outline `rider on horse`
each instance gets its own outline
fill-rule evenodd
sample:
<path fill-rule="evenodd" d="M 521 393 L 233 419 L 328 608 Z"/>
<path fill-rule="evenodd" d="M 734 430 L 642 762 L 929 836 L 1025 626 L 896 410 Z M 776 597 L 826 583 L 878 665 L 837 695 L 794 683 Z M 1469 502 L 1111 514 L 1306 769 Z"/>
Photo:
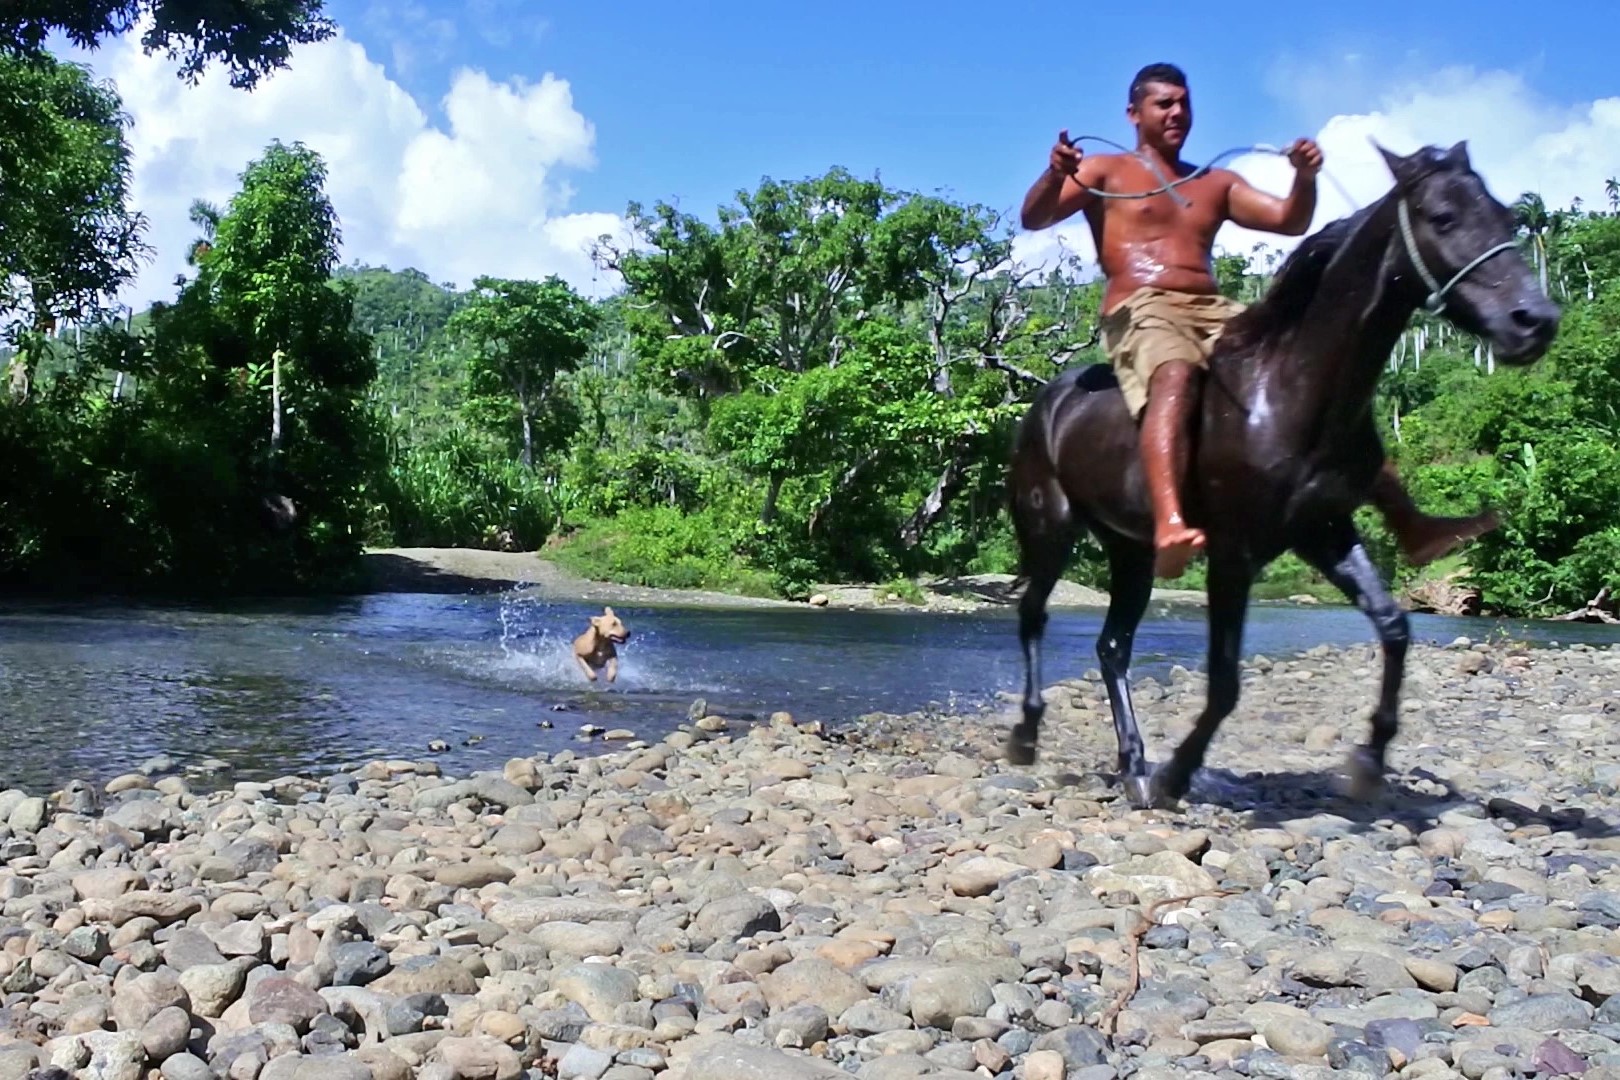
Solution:
<path fill-rule="evenodd" d="M 1210 264 L 1217 229 L 1227 221 L 1258 231 L 1295 236 L 1306 233 L 1316 206 L 1315 177 L 1322 165 L 1322 150 L 1310 139 L 1298 139 L 1286 153 L 1296 172 L 1290 193 L 1282 199 L 1261 192 L 1231 170 L 1215 168 L 1175 186 L 1180 199 L 1168 192 L 1140 199 L 1098 197 L 1091 189 L 1122 193 L 1156 189 L 1164 174 L 1182 178 L 1196 171 L 1179 156 L 1193 122 L 1186 77 L 1178 67 L 1163 63 L 1144 66 L 1131 83 L 1127 115 L 1139 135 L 1135 153 L 1084 156 L 1063 131 L 1051 152 L 1048 168 L 1029 190 L 1021 212 L 1025 229 L 1043 229 L 1084 210 L 1107 282 L 1099 330 L 1131 416 L 1141 418 L 1143 462 L 1153 503 L 1157 576 L 1178 578 L 1206 539 L 1181 516 L 1179 491 L 1186 472 L 1186 432 L 1197 396 L 1192 372 L 1203 367 L 1226 321 L 1244 307 L 1220 294 Z M 1408 558 L 1420 566 L 1497 525 L 1491 512 L 1464 518 L 1433 517 L 1418 510 L 1387 460 L 1370 495 Z"/>

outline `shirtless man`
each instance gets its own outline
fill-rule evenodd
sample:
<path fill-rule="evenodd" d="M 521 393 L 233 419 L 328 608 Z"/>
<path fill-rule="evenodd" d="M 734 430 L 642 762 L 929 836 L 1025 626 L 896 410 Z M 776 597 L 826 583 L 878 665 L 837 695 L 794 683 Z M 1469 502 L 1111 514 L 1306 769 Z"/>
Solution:
<path fill-rule="evenodd" d="M 1082 211 L 1088 220 L 1107 282 L 1099 329 L 1131 415 L 1141 419 L 1141 445 L 1155 522 L 1156 576 L 1178 578 L 1206 540 L 1201 530 L 1188 526 L 1181 514 L 1179 491 L 1186 468 L 1186 435 L 1197 394 L 1193 382 L 1194 367 L 1203 367 L 1223 325 L 1243 306 L 1220 295 L 1212 270 L 1212 247 L 1218 229 L 1226 220 L 1257 231 L 1296 236 L 1306 233 L 1316 206 L 1315 178 L 1322 165 L 1322 151 L 1311 139 L 1298 139 L 1286 153 L 1296 172 L 1289 194 L 1280 198 L 1264 193 L 1230 170 L 1213 169 L 1175 189 L 1189 205 L 1180 205 L 1169 192 L 1142 199 L 1103 199 L 1088 191 L 1146 192 L 1195 171 L 1179 157 L 1193 120 L 1186 78 L 1177 66 L 1162 63 L 1145 66 L 1131 83 L 1127 116 L 1139 134 L 1135 153 L 1084 156 L 1061 131 L 1045 172 L 1030 188 L 1021 210 L 1024 229 L 1041 230 Z M 1423 514 L 1411 500 L 1391 465 L 1386 461 L 1370 495 L 1410 560 L 1421 566 L 1498 524 L 1490 511 L 1470 518 L 1440 518 Z"/>

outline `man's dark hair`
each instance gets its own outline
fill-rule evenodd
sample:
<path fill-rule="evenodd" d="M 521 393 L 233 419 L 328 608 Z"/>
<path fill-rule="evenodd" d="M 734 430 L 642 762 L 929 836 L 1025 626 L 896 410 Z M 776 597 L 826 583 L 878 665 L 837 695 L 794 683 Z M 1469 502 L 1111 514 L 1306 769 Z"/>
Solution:
<path fill-rule="evenodd" d="M 1135 76 L 1130 86 L 1129 100 L 1132 105 L 1138 105 L 1145 95 L 1148 84 L 1159 83 L 1187 89 L 1187 81 L 1185 73 L 1176 65 L 1164 62 L 1158 62 L 1143 67 Z"/>

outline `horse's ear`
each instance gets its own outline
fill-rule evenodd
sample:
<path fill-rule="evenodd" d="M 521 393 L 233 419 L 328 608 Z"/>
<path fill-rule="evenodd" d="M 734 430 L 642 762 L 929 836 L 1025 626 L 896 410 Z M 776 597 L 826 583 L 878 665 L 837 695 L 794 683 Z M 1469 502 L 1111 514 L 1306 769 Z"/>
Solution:
<path fill-rule="evenodd" d="M 1453 145 L 1446 153 L 1447 160 L 1461 169 L 1471 171 L 1471 163 L 1469 157 L 1466 140 L 1462 140 Z"/>
<path fill-rule="evenodd" d="M 1409 160 L 1387 149 L 1374 138 L 1369 137 L 1369 140 L 1384 160 L 1398 186 L 1404 185 L 1410 175 Z"/>

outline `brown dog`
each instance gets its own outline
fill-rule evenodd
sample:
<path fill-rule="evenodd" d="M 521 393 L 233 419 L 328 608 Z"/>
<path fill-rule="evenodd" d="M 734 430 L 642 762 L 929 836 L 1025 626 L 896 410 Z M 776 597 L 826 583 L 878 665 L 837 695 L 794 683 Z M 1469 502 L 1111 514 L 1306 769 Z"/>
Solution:
<path fill-rule="evenodd" d="M 605 607 L 603 615 L 590 618 L 590 628 L 573 641 L 573 651 L 575 659 L 590 681 L 597 681 L 597 670 L 605 668 L 608 682 L 615 682 L 618 664 L 616 646 L 626 643 L 630 634 L 611 607 Z"/>

